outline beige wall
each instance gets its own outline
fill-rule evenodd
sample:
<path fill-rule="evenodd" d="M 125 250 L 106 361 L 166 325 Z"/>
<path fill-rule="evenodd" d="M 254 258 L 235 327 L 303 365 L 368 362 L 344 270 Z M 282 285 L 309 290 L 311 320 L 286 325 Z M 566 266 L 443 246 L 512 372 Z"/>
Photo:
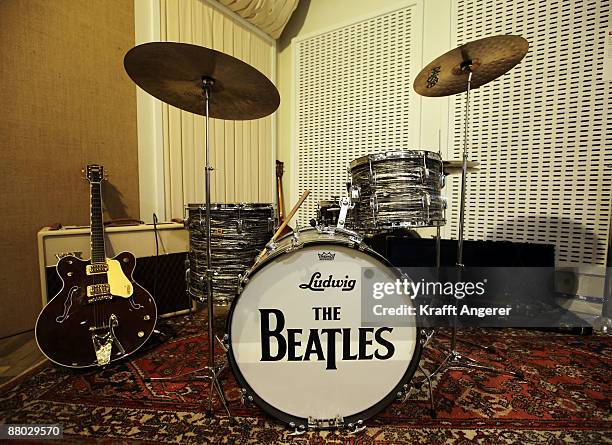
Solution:
<path fill-rule="evenodd" d="M 81 168 L 88 163 L 101 163 L 111 172 L 104 190 L 107 218 L 138 217 L 138 180 L 135 88 L 123 70 L 123 55 L 134 43 L 134 14 L 132 1 L 118 0 L 92 1 L 78 0 L 2 0 L 0 4 L 0 168 L 0 243 L 2 275 L 0 281 L 0 337 L 33 328 L 41 303 L 37 254 L 37 231 L 43 226 L 59 222 L 63 224 L 89 224 L 88 184 L 81 179 Z"/>
<path fill-rule="evenodd" d="M 295 149 L 292 137 L 294 119 L 293 115 L 294 99 L 294 57 L 291 40 L 312 34 L 332 29 L 337 26 L 382 12 L 389 11 L 410 3 L 405 0 L 301 0 L 295 13 L 277 44 L 278 53 L 277 60 L 277 84 L 281 97 L 281 105 L 278 112 L 277 133 L 277 158 L 285 163 L 285 174 L 283 178 L 283 185 L 289 208 L 301 191 L 295 190 L 294 182 L 296 179 L 293 167 Z M 450 28 L 451 0 L 415 0 L 423 5 L 423 66 L 431 60 L 451 48 L 451 32 Z M 420 137 L 424 148 L 438 149 L 439 131 L 444 154 L 446 142 L 448 99 L 440 99 L 431 101 L 423 101 L 422 113 L 427 113 L 428 119 L 423 120 Z"/>

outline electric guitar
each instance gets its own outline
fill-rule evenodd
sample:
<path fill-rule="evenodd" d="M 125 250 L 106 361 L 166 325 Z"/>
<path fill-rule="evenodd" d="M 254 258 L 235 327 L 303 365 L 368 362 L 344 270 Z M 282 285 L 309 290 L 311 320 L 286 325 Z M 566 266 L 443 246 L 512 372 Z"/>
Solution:
<path fill-rule="evenodd" d="M 90 184 L 91 246 L 91 260 L 87 261 L 71 256 L 62 257 L 55 267 L 64 284 L 61 291 L 44 307 L 36 322 L 35 335 L 39 348 L 49 360 L 63 366 L 77 368 L 103 366 L 132 354 L 145 343 L 153 331 L 157 320 L 157 307 L 151 295 L 131 278 L 137 261 L 131 252 L 123 252 L 111 259 L 106 257 L 102 211 L 101 184 L 105 178 L 102 165 L 87 165 L 86 177 Z"/>
<path fill-rule="evenodd" d="M 280 227 L 285 220 L 284 205 L 284 198 L 282 182 L 282 178 L 284 171 L 284 163 L 280 161 L 276 160 L 276 179 L 277 191 L 278 213 L 278 223 Z M 293 232 L 292 228 L 290 226 L 286 225 L 278 236 L 278 238 Z"/>

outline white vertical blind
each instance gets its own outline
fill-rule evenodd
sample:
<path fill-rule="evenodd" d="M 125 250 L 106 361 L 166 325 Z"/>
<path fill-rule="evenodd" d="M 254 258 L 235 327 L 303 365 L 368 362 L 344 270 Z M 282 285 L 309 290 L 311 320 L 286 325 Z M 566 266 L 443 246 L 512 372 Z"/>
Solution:
<path fill-rule="evenodd" d="M 228 121 L 211 119 L 211 164 L 214 169 L 211 176 L 212 202 L 274 202 L 275 169 L 272 132 L 274 115 L 260 119 L 251 121 Z M 275 49 L 273 42 L 258 35 L 234 19 L 202 0 L 161 0 L 161 40 L 196 44 L 223 52 L 238 58 L 251 65 L 273 80 Z M 182 217 L 184 206 L 189 203 L 204 202 L 204 155 L 205 123 L 203 117 L 163 104 L 162 117 L 164 132 L 164 154 L 166 203 L 167 215 L 172 218 Z"/>

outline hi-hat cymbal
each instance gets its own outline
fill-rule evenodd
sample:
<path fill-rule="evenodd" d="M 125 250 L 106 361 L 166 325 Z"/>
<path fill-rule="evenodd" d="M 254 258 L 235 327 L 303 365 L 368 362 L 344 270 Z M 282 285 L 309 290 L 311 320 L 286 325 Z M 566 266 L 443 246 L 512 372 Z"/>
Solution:
<path fill-rule="evenodd" d="M 443 170 L 444 174 L 449 175 L 460 174 L 462 173 L 463 161 L 461 160 L 444 160 L 443 163 Z M 467 161 L 467 171 L 470 172 L 477 171 L 480 164 L 476 161 Z"/>
<path fill-rule="evenodd" d="M 500 35 L 476 40 L 460 46 L 440 56 L 423 68 L 414 81 L 414 89 L 419 95 L 434 97 L 447 96 L 466 91 L 468 71 L 465 67 L 470 66 L 473 73 L 472 77 L 471 88 L 476 88 L 489 82 L 504 74 L 520 62 L 528 51 L 529 43 L 523 37 L 510 35 Z"/>
<path fill-rule="evenodd" d="M 205 105 L 201 79 L 206 78 L 213 80 L 209 105 L 209 116 L 215 118 L 233 120 L 244 120 L 260 118 L 273 113 L 280 105 L 280 96 L 274 84 L 263 74 L 243 61 L 215 50 L 196 45 L 172 42 L 154 42 L 135 46 L 125 55 L 124 64 L 127 73 L 137 85 L 150 94 L 164 102 L 186 111 L 205 116 Z"/>

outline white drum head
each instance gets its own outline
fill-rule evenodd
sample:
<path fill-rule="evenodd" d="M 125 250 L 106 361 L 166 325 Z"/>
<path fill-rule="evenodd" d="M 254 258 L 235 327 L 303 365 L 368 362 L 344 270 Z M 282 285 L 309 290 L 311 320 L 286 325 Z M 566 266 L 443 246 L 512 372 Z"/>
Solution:
<path fill-rule="evenodd" d="M 341 419 L 364 420 L 381 410 L 394 399 L 398 390 L 414 373 L 420 352 L 417 327 L 370 327 L 361 325 L 361 268 L 375 268 L 393 282 L 398 276 L 373 254 L 336 244 L 313 243 L 269 261 L 251 276 L 241 295 L 235 300 L 229 320 L 230 360 L 240 383 L 266 411 L 283 421 L 297 423 L 307 419 Z M 338 287 L 325 287 L 335 283 Z M 331 317 L 335 310 L 338 316 Z"/>

